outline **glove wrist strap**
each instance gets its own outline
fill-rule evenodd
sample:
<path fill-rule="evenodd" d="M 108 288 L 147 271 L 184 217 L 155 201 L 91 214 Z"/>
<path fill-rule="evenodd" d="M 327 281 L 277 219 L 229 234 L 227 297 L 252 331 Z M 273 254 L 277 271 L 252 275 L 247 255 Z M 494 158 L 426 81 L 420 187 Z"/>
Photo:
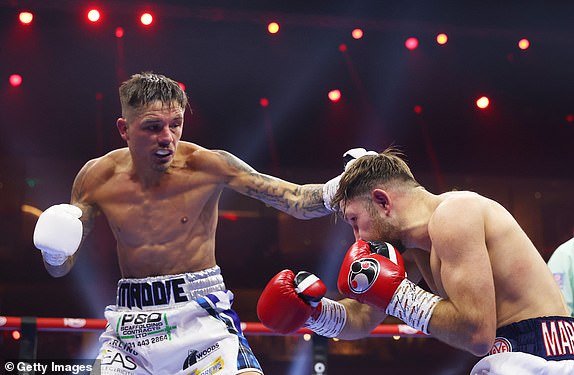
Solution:
<path fill-rule="evenodd" d="M 428 326 L 433 310 L 442 298 L 426 291 L 413 283 L 409 279 L 404 279 L 395 292 L 386 310 L 386 314 L 394 316 L 400 319 L 408 325 L 428 335 Z"/>
<path fill-rule="evenodd" d="M 337 208 L 332 206 L 332 201 L 336 194 L 339 187 L 339 182 L 341 178 L 341 175 L 339 175 L 326 182 L 323 186 L 323 192 L 322 194 L 324 205 L 328 210 L 333 211 L 337 211 Z"/>
<path fill-rule="evenodd" d="M 323 298 L 318 308 L 319 312 L 316 317 L 312 315 L 306 322 L 304 326 L 310 329 L 321 336 L 333 338 L 339 335 L 346 323 L 346 308 L 340 303 L 327 298 Z"/>
<path fill-rule="evenodd" d="M 67 256 L 61 253 L 42 251 L 42 255 L 46 263 L 47 263 L 53 266 L 59 266 L 65 263 L 67 259 Z"/>

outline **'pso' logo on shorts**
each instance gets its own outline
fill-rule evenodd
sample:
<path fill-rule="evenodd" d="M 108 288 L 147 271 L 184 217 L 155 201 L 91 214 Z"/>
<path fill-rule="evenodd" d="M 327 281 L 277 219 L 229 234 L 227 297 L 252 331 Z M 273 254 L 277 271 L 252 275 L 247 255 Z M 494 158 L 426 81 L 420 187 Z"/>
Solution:
<path fill-rule="evenodd" d="M 491 349 L 488 354 L 490 355 L 500 353 L 508 352 L 512 352 L 512 346 L 510 342 L 510 341 L 503 337 L 496 337 L 495 341 Z"/>

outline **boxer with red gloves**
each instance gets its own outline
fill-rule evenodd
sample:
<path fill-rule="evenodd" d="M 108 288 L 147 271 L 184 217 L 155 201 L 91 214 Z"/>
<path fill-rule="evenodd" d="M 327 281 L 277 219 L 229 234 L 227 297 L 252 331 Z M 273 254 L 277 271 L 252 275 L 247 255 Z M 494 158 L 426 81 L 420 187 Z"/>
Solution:
<path fill-rule="evenodd" d="M 308 328 L 325 337 L 337 337 L 346 323 L 346 311 L 344 306 L 337 302 L 324 297 L 327 290 L 323 282 L 316 275 L 303 271 L 296 274 L 290 270 L 283 270 L 270 280 L 260 296 L 257 306 L 257 313 L 260 320 L 266 327 L 278 333 L 287 334 L 294 332 L 303 327 Z"/>
<path fill-rule="evenodd" d="M 428 325 L 433 310 L 441 298 L 422 289 L 407 279 L 403 260 L 399 251 L 389 243 L 378 241 L 368 241 L 358 240 L 349 248 L 341 267 L 338 279 L 338 289 L 343 295 L 376 308 L 385 310 L 387 314 L 397 317 L 415 329 L 428 334 Z"/>

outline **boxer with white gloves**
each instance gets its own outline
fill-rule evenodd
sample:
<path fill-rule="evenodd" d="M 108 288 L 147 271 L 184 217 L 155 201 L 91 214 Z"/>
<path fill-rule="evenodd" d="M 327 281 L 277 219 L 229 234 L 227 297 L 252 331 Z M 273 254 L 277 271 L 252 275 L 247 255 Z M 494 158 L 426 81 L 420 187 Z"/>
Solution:
<path fill-rule="evenodd" d="M 332 201 L 339 187 L 339 182 L 341 178 L 342 174 L 341 174 L 328 181 L 323 185 L 323 199 L 325 207 L 331 211 L 337 211 L 337 206 L 332 204 Z M 363 148 L 354 148 L 347 151 L 343 154 L 344 170 L 347 170 L 353 163 L 356 160 L 363 156 L 370 155 L 377 155 L 378 153 L 374 151 L 369 151 Z"/>
<path fill-rule="evenodd" d="M 81 220 L 82 211 L 79 207 L 69 204 L 59 204 L 50 207 L 43 212 L 38 219 L 34 230 L 33 239 L 34 244 L 41 252 L 46 263 L 53 266 L 59 266 L 65 263 L 67 259 L 75 253 L 78 249 L 82 240 L 83 228 Z"/>
<path fill-rule="evenodd" d="M 116 302 L 105 310 L 109 328 L 101 335 L 97 371 L 103 375 L 122 374 L 130 375 L 192 373 L 217 373 L 249 375 L 261 375 L 263 371 L 238 324 L 239 320 L 232 307 L 234 296 L 227 288 L 216 261 L 215 241 L 220 198 L 224 189 L 230 189 L 297 218 L 310 219 L 333 214 L 323 203 L 323 184 L 317 183 L 299 185 L 257 171 L 239 158 L 226 151 L 206 148 L 194 143 L 182 140 L 185 113 L 189 105 L 186 93 L 176 81 L 159 74 L 145 72 L 134 75 L 120 86 L 121 115 L 115 123 L 119 134 L 126 145 L 86 162 L 74 179 L 71 195 L 71 204 L 81 208 L 81 212 L 71 206 L 56 206 L 47 210 L 38 221 L 34 244 L 43 251 L 47 272 L 54 277 L 64 276 L 72 270 L 81 239 L 88 236 L 100 213 L 104 215 L 116 241 L 116 251 L 122 278 L 118 281 Z M 153 318 L 162 316 L 161 321 L 154 321 L 154 331 L 139 335 L 141 325 L 128 318 L 141 315 Z"/>
<path fill-rule="evenodd" d="M 257 313 L 261 322 L 272 331 L 284 334 L 292 333 L 303 327 L 308 328 L 320 335 L 327 337 L 337 337 L 345 325 L 346 319 L 345 307 L 339 303 L 324 297 L 327 289 L 323 282 L 315 275 L 305 271 L 301 271 L 296 274 L 292 271 L 287 269 L 280 272 L 270 280 L 259 298 L 257 306 Z"/>

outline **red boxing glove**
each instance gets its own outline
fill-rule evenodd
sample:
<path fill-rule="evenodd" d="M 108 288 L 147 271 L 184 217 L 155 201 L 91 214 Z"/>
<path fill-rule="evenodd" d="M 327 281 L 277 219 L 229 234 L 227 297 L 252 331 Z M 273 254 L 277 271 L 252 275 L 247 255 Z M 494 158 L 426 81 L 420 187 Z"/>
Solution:
<path fill-rule="evenodd" d="M 289 270 L 283 270 L 270 280 L 260 296 L 257 306 L 257 312 L 259 319 L 265 326 L 274 331 L 283 334 L 288 334 L 296 331 L 304 326 L 307 321 L 315 311 L 321 300 L 326 293 L 327 289 L 323 282 L 316 276 L 308 272 L 302 271 L 295 275 L 293 271 Z"/>
<path fill-rule="evenodd" d="M 399 252 L 391 244 L 380 241 L 369 241 L 357 240 L 349 249 L 342 264 L 338 278 L 338 289 L 345 296 L 377 308 L 386 310 L 395 292 L 406 276 L 403 259 Z"/>

